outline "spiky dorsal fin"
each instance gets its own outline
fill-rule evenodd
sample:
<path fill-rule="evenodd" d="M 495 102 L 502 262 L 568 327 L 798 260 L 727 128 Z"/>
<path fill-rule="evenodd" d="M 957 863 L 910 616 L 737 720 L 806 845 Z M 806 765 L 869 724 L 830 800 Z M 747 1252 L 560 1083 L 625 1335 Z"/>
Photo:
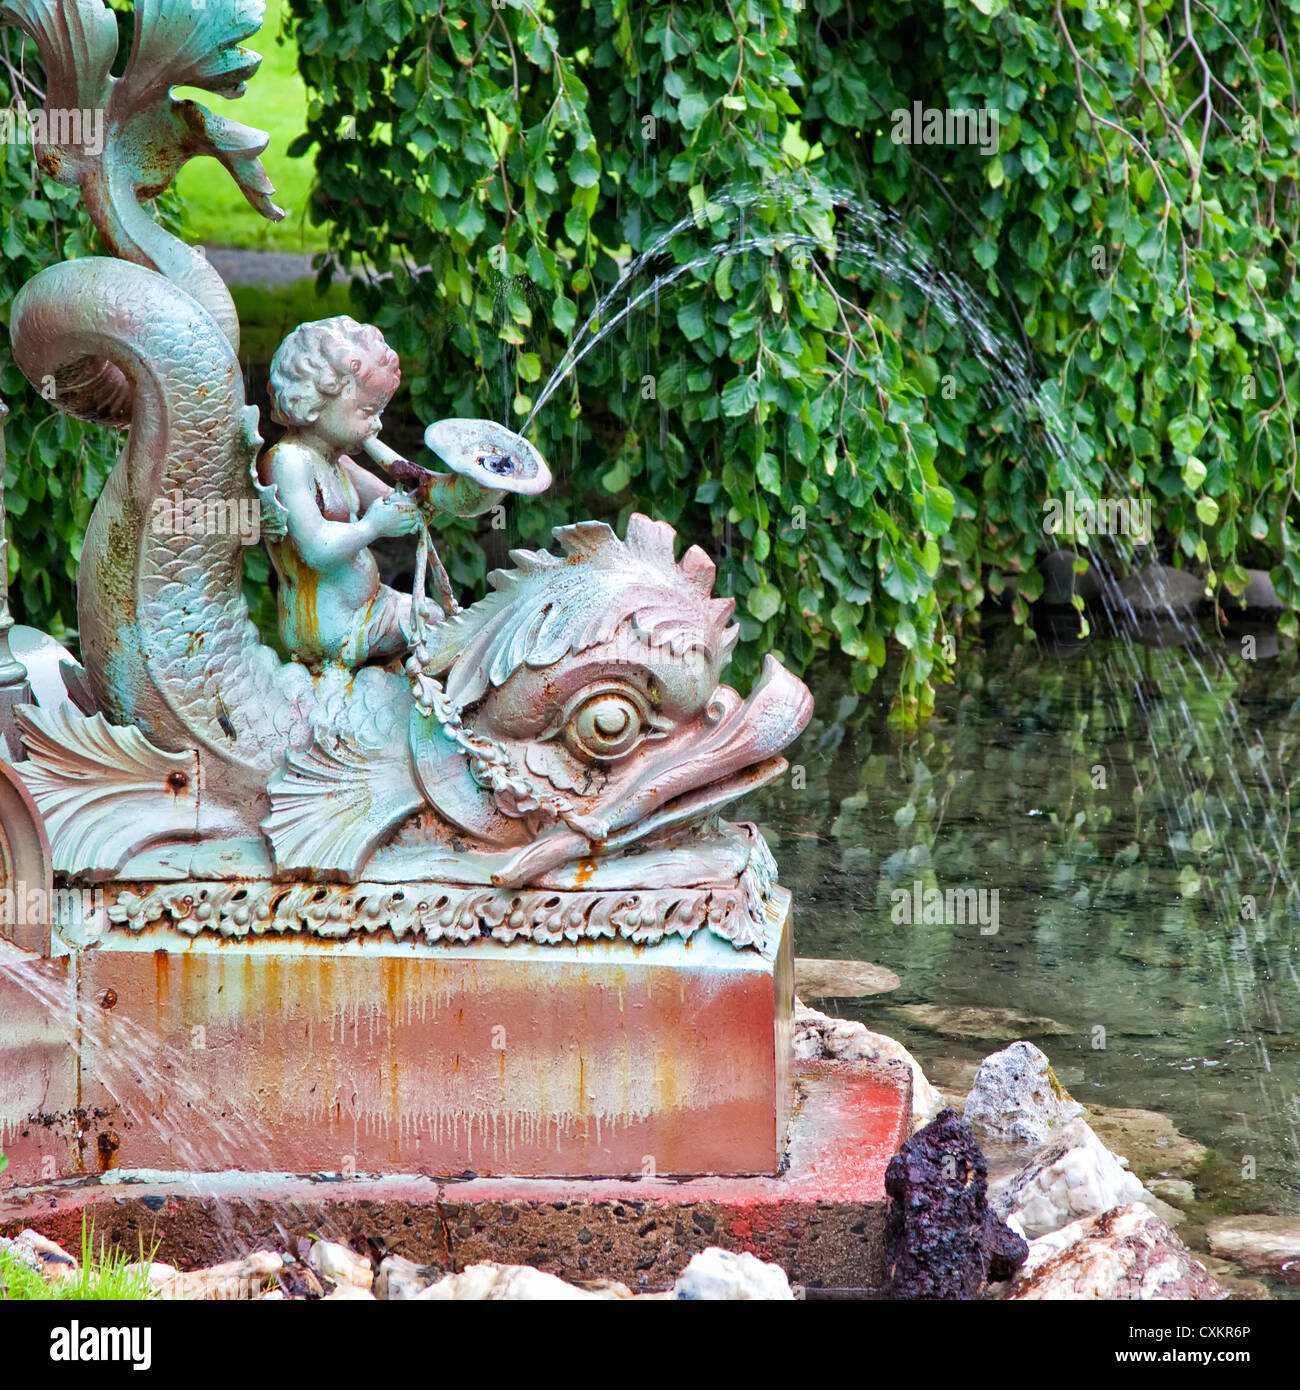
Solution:
<path fill-rule="evenodd" d="M 721 667 L 734 645 L 738 630 L 725 628 L 735 606 L 732 600 L 711 598 L 714 567 L 706 555 L 693 546 L 680 566 L 674 556 L 675 534 L 671 526 L 634 513 L 623 541 L 604 523 L 586 522 L 554 529 L 562 558 L 546 552 L 511 551 L 514 568 L 489 574 L 494 593 L 435 629 L 430 639 L 429 673 L 449 672 L 445 693 L 455 707 L 462 710 L 524 666 L 542 668 L 611 640 L 626 622 L 646 645 L 665 647 L 678 657 L 692 650 L 705 650 Z"/>
<path fill-rule="evenodd" d="M 13 24 L 34 40 L 40 50 L 45 67 L 47 103 L 51 109 L 78 110 L 107 107 L 112 80 L 110 74 L 119 43 L 116 18 L 101 0 L 65 0 L 59 4 L 49 0 L 4 0 L 0 5 L 0 24 Z"/>

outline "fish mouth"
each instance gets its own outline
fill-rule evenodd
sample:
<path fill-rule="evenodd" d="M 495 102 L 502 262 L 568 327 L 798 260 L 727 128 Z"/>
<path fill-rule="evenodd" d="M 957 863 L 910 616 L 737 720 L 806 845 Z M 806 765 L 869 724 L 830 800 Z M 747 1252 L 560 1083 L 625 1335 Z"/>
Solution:
<path fill-rule="evenodd" d="M 784 757 L 772 757 L 739 772 L 722 777 L 671 799 L 658 811 L 617 832 L 611 834 L 598 844 L 603 851 L 616 851 L 658 832 L 724 806 L 779 778 L 789 766 Z"/>
<path fill-rule="evenodd" d="M 572 861 L 622 850 L 648 837 L 710 813 L 782 775 L 789 764 L 779 754 L 806 726 L 812 714 L 812 697 L 806 686 L 769 655 L 753 692 L 746 701 L 724 686 L 717 693 L 711 711 L 715 718 L 684 756 L 666 766 L 652 762 L 608 802 L 565 817 L 563 822 L 518 852 L 492 879 L 498 887 L 517 888 Z"/>

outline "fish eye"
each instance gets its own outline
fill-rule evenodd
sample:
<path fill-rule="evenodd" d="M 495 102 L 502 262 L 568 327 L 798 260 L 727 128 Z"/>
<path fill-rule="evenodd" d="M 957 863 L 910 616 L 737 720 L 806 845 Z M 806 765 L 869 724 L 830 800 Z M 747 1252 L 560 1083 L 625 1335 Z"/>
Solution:
<path fill-rule="evenodd" d="M 648 723 L 645 712 L 629 692 L 607 689 L 587 696 L 570 714 L 564 728 L 565 741 L 572 752 L 585 759 L 606 760 L 622 757 L 639 745 L 645 734 Z"/>

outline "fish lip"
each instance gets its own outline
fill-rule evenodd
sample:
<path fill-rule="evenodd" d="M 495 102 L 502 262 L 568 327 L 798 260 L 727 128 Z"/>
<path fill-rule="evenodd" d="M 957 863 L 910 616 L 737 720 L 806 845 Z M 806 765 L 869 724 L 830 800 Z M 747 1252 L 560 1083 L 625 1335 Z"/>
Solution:
<path fill-rule="evenodd" d="M 734 772 L 682 792 L 665 803 L 657 810 L 612 833 L 593 846 L 602 852 L 616 851 L 662 830 L 671 828 L 721 808 L 783 775 L 789 765 L 785 757 L 773 756 Z"/>

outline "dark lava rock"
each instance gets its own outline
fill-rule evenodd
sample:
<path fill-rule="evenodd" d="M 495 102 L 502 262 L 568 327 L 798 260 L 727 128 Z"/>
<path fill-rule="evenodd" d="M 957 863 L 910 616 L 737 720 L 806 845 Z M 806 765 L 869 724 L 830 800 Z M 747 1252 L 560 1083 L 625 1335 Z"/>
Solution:
<path fill-rule="evenodd" d="M 987 1283 L 1008 1279 L 1026 1259 L 1029 1247 L 987 1205 L 987 1164 L 969 1129 L 950 1107 L 906 1142 L 890 1162 L 885 1179 L 889 1205 L 886 1226 L 886 1298 L 915 1300 L 969 1300 L 979 1297 Z"/>
<path fill-rule="evenodd" d="M 1269 572 L 1256 569 L 1247 569 L 1249 581 L 1245 590 L 1238 596 L 1231 595 L 1221 584 L 1218 594 L 1218 602 L 1229 617 L 1237 616 L 1243 612 L 1258 616 L 1281 614 L 1284 606 L 1277 594 Z"/>
<path fill-rule="evenodd" d="M 1043 556 L 1037 564 L 1043 575 L 1044 585 L 1040 602 L 1049 607 L 1070 608 L 1073 594 L 1079 594 L 1087 606 L 1097 603 L 1101 595 L 1101 582 L 1095 567 L 1091 567 L 1082 574 L 1076 574 L 1073 567 L 1077 557 L 1076 552 L 1065 549 L 1057 549 Z"/>
<path fill-rule="evenodd" d="M 1186 571 L 1154 563 L 1147 568 L 1129 575 L 1119 585 L 1122 617 L 1127 608 L 1136 619 L 1174 619 L 1193 616 L 1205 599 L 1204 581 Z"/>

